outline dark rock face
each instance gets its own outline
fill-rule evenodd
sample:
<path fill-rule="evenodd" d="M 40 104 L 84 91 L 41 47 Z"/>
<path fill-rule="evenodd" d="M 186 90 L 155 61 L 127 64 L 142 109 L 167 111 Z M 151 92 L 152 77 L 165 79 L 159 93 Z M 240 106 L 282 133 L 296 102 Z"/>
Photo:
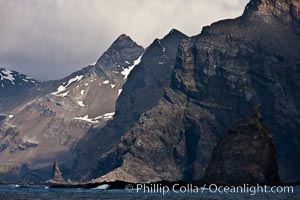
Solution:
<path fill-rule="evenodd" d="M 300 180 L 299 168 L 300 164 L 299 132 L 300 128 L 300 69 L 299 1 L 287 0 L 253 0 L 248 5 L 243 15 L 237 19 L 221 21 L 203 29 L 201 34 L 183 41 L 179 47 L 170 87 L 165 90 L 164 98 L 160 99 L 159 104 L 144 112 L 135 125 L 120 139 L 117 149 L 117 156 L 120 160 L 120 166 L 103 176 L 98 180 L 113 179 L 136 181 L 168 180 L 181 179 L 189 180 L 202 178 L 211 156 L 212 151 L 218 140 L 233 122 L 243 117 L 245 112 L 254 106 L 260 106 L 262 117 L 271 130 L 274 144 L 277 150 L 279 175 L 281 180 L 287 182 Z"/>
<path fill-rule="evenodd" d="M 54 183 L 65 183 L 65 181 L 63 177 L 62 178 L 62 174 L 60 170 L 57 162 L 55 161 L 54 165 L 53 166 L 53 175 L 52 179 L 49 180 L 49 182 Z"/>
<path fill-rule="evenodd" d="M 76 153 L 78 157 L 75 166 L 75 177 L 87 179 L 97 177 L 106 173 L 120 165 L 121 158 L 116 156 L 116 146 L 121 136 L 133 127 L 143 112 L 158 104 L 158 100 L 163 96 L 163 89 L 170 84 L 171 76 L 175 61 L 177 48 L 181 40 L 188 37 L 176 30 L 173 30 L 161 40 L 157 39 L 146 49 L 139 64 L 133 70 L 130 74 L 117 101 L 114 119 L 107 124 L 104 128 L 91 130 L 89 136 L 82 139 L 76 149 Z M 86 173 L 86 176 L 81 176 Z"/>
<path fill-rule="evenodd" d="M 253 116 L 247 119 L 236 122 L 222 137 L 214 149 L 212 154 L 211 159 L 206 171 L 204 180 L 214 183 L 237 184 L 241 184 L 250 183 L 248 184 L 262 183 L 267 184 L 279 182 L 278 173 L 276 151 L 275 147 L 272 142 L 271 132 L 265 125 L 259 115 L 255 114 Z"/>
<path fill-rule="evenodd" d="M 158 101 L 163 95 L 163 88 L 169 85 L 173 68 L 174 68 L 175 60 L 178 46 L 182 39 L 188 38 L 187 36 L 174 29 L 162 39 L 156 39 L 146 50 L 142 58 L 142 61 L 130 75 L 128 81 L 124 84 L 123 91 L 117 101 L 116 108 L 116 114 L 122 119 L 126 118 L 127 122 L 130 126 L 140 117 L 141 113 L 148 110 L 155 105 L 157 105 Z"/>

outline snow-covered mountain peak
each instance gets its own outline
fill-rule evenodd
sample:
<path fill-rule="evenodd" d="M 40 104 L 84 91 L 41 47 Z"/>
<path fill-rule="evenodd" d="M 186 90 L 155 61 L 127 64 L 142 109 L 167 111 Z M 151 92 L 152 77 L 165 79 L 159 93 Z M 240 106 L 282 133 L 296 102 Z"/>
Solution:
<path fill-rule="evenodd" d="M 1 68 L 0 66 L 0 88 L 10 87 L 25 86 L 33 86 L 39 83 L 35 80 L 30 77 L 16 71 L 11 70 L 6 68 Z"/>

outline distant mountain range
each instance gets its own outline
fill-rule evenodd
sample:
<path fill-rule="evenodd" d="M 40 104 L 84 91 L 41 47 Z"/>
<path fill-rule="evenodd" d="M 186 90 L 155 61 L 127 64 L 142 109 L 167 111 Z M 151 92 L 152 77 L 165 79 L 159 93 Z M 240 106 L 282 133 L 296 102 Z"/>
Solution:
<path fill-rule="evenodd" d="M 13 90 L 18 87 L 31 87 L 39 83 L 35 80 L 25 75 L 18 72 L 3 68 L 0 68 L 0 74 L 1 82 L 0 84 L 3 89 L 2 90 L 5 88 L 9 88 Z"/>
<path fill-rule="evenodd" d="M 18 72 L 4 68 L 0 68 L 0 112 L 5 111 L 3 110 L 8 110 L 14 107 L 22 101 L 26 100 L 27 93 L 31 93 L 30 90 L 36 86 L 40 84 L 40 82 L 36 80 L 35 80 L 30 77 Z M 34 94 L 30 94 L 31 98 Z M 23 99 L 19 98 L 22 97 Z"/>
<path fill-rule="evenodd" d="M 250 0 L 242 16 L 234 19 L 220 21 L 204 28 L 199 35 L 189 37 L 173 28 L 163 39 L 155 39 L 151 45 L 145 49 L 133 41 L 129 36 L 121 35 L 96 62 L 60 80 L 44 82 L 39 82 L 19 73 L 1 68 L 0 99 L 1 106 L 0 127 L 0 181 L 45 181 L 51 177 L 53 162 L 58 161 L 64 178 L 79 181 L 111 181 L 144 182 L 168 180 L 172 181 L 183 180 L 188 181 L 200 179 L 230 184 L 265 182 L 263 183 L 291 182 L 300 181 L 300 134 L 300 47 L 300 2 L 295 0 Z M 254 117 L 247 117 L 249 112 L 253 107 L 257 111 Z M 240 168 L 240 173 L 233 173 Z"/>

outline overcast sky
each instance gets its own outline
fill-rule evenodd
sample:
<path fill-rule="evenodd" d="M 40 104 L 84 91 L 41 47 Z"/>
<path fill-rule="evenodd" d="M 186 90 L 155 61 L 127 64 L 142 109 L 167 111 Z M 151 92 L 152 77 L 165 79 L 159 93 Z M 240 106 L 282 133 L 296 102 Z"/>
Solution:
<path fill-rule="evenodd" d="M 124 33 L 128 35 L 139 44 L 146 47 L 156 38 L 161 38 L 173 28 L 177 29 L 190 36 L 199 34 L 203 26 L 209 25 L 216 21 L 227 18 L 234 18 L 241 15 L 245 6 L 249 0 L 0 0 L 0 67 L 4 67 L 19 71 L 40 80 L 48 80 L 61 78 L 96 61 L 100 56 L 120 34 Z"/>

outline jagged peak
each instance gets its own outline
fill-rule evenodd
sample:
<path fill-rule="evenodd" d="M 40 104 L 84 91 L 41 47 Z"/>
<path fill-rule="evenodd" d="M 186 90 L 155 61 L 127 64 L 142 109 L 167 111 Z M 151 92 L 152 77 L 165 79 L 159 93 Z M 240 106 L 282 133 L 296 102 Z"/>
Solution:
<path fill-rule="evenodd" d="M 99 58 L 96 63 L 91 64 L 91 65 L 95 65 L 105 57 L 109 56 L 110 52 L 113 51 L 117 50 L 118 51 L 122 51 L 122 49 L 131 48 L 138 48 L 144 51 L 144 48 L 131 39 L 132 38 L 124 33 L 117 37 L 117 38 L 111 45 Z"/>
<path fill-rule="evenodd" d="M 125 34 L 121 34 L 112 44 L 108 49 L 108 50 L 112 48 L 116 48 L 137 47 L 144 48 L 138 44 L 133 40 L 132 39 L 131 37 Z"/>
<path fill-rule="evenodd" d="M 181 32 L 176 29 L 172 29 L 170 32 L 161 39 L 156 38 L 150 46 L 157 44 L 159 44 L 160 45 L 162 41 L 170 40 L 172 38 L 187 38 L 188 36 Z"/>
<path fill-rule="evenodd" d="M 116 50 L 120 54 L 125 51 L 125 52 L 129 50 L 127 49 L 135 49 L 135 54 L 138 54 L 134 57 L 139 57 L 140 55 L 144 50 L 144 48 L 131 39 L 131 37 L 125 34 L 121 34 L 112 44 L 102 55 L 97 61 L 97 63 L 102 60 L 102 61 L 106 62 L 111 62 L 111 53 L 115 54 Z"/>
<path fill-rule="evenodd" d="M 171 30 L 168 34 L 175 34 L 173 33 L 178 34 L 179 33 L 180 34 L 184 34 L 178 30 L 174 28 L 172 29 Z"/>
<path fill-rule="evenodd" d="M 128 45 L 129 44 L 135 45 L 137 46 L 141 46 L 139 45 L 129 36 L 125 34 L 120 34 L 122 35 L 118 36 L 116 40 L 114 40 L 114 41 L 111 46 L 111 47 L 117 45 L 121 44 L 120 43 L 124 44 L 124 43 Z"/>
<path fill-rule="evenodd" d="M 171 28 L 171 30 L 163 39 L 174 36 L 178 36 L 183 37 L 181 36 L 186 37 L 188 36 L 178 30 L 173 28 L 172 30 Z"/>
<path fill-rule="evenodd" d="M 127 35 L 123 33 L 124 34 L 122 34 L 114 41 L 118 41 L 128 39 L 133 40 L 130 38 L 131 37 Z"/>
<path fill-rule="evenodd" d="M 12 70 L 11 70 L 8 68 L 0 67 L 0 72 L 7 71 L 14 73 L 20 74 L 22 73 Z"/>
<path fill-rule="evenodd" d="M 22 85 L 24 84 L 29 85 L 33 85 L 38 83 L 40 82 L 24 74 L 14 70 L 11 70 L 7 68 L 0 67 L 0 80 L 1 84 L 0 87 L 4 88 L 2 81 L 8 81 L 12 83 L 10 84 L 16 85 L 15 81 L 20 83 L 17 85 Z"/>

